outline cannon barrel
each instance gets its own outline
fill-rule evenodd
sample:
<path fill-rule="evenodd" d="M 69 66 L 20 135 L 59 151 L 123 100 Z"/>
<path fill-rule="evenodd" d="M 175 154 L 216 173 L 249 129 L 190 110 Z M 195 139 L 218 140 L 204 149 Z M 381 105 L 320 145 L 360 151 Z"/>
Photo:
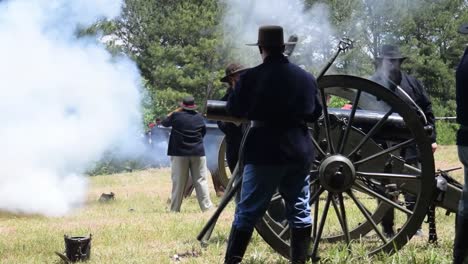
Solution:
<path fill-rule="evenodd" d="M 207 109 L 206 115 L 208 119 L 220 121 L 224 121 L 233 122 L 239 123 L 248 122 L 248 119 L 235 117 L 229 114 L 226 107 L 227 103 L 226 101 L 208 100 L 206 109 Z M 384 117 L 385 113 L 381 112 L 364 110 L 357 110 L 354 119 L 356 125 L 358 126 L 361 124 L 365 125 L 369 125 L 374 124 Z M 329 114 L 341 119 L 349 118 L 351 110 L 334 108 L 329 108 Z M 391 114 L 386 123 L 391 124 L 391 126 L 400 128 L 404 128 L 404 122 L 401 116 L 397 114 Z"/>
<path fill-rule="evenodd" d="M 369 233 L 369 237 L 375 237 L 375 232 L 381 238 L 382 244 L 372 238 L 372 245 L 366 246 L 369 256 L 382 252 L 392 253 L 404 246 L 424 220 L 428 206 L 434 204 L 436 194 L 439 205 L 451 211 L 456 210 L 455 201 L 460 190 L 454 190 L 448 181 L 444 193 L 436 192 L 434 161 L 428 135 L 429 129 L 424 127 L 420 117 L 413 107 L 390 90 L 370 80 L 354 76 L 340 75 L 325 75 L 317 82 L 321 90 L 320 96 L 331 94 L 351 102 L 355 108 L 351 110 L 325 107 L 323 116 L 315 122 L 309 124 L 310 133 L 315 147 L 318 151 L 311 169 L 312 176 L 317 178 L 311 186 L 314 194 L 310 197 L 311 215 L 315 220 L 312 228 L 315 238 L 309 254 L 316 256 L 322 241 L 345 241 L 350 244 L 354 241 L 359 241 Z M 289 226 L 284 226 L 284 206 L 281 200 L 275 199 L 262 219 L 257 224 L 256 229 L 271 247 L 285 257 L 290 257 L 290 241 L 282 235 L 288 232 Z M 242 119 L 231 116 L 226 110 L 226 102 L 218 101 L 207 101 L 206 114 L 207 119 L 240 123 L 248 123 L 247 118 Z M 380 223 L 386 212 L 393 208 L 402 220 L 397 226 L 398 231 L 393 237 L 385 239 L 384 235 L 376 225 Z M 393 185 L 398 190 L 413 194 L 417 198 L 412 210 L 402 206 L 402 196 L 397 200 L 387 199 L 386 192 L 393 192 Z M 330 182 L 341 184 L 344 174 L 326 173 L 339 168 L 340 164 L 356 170 L 351 184 L 342 184 L 337 188 L 330 188 Z M 331 207 L 332 203 L 342 228 L 338 226 L 326 231 L 323 227 L 331 222 L 324 212 L 326 206 Z M 370 210 L 364 207 L 364 200 L 369 198 L 380 201 L 375 209 Z M 347 217 L 352 212 L 362 213 L 366 220 L 355 221 Z M 366 107 L 368 100 L 381 100 L 385 107 Z M 319 201 L 326 197 L 327 203 L 319 211 Z M 271 121 L 280 122 L 286 119 L 271 115 Z M 418 149 L 414 156 L 406 150 L 414 146 Z M 346 177 L 352 178 L 354 173 L 346 173 Z M 359 191 L 359 197 L 349 190 Z M 413 165 L 416 159 L 421 163 L 417 166 Z M 220 160 L 224 160 L 224 153 L 220 153 Z"/>
<path fill-rule="evenodd" d="M 207 118 L 212 120 L 229 122 L 240 123 L 244 123 L 249 121 L 246 119 L 238 118 L 231 115 L 227 112 L 227 107 L 226 109 L 227 102 L 225 101 L 213 100 L 207 100 L 206 111 L 206 116 Z"/>
<path fill-rule="evenodd" d="M 407 128 L 403 119 L 400 115 L 393 113 L 388 118 L 379 132 L 378 138 L 383 139 L 407 139 L 413 137 L 411 133 Z M 212 120 L 223 121 L 238 123 L 244 123 L 249 121 L 247 119 L 235 117 L 228 113 L 226 107 L 227 101 L 207 100 L 206 114 L 207 118 Z M 382 112 L 363 110 L 357 110 L 353 119 L 353 126 L 364 131 L 368 131 L 386 115 Z M 331 117 L 331 126 L 343 124 L 348 121 L 352 110 L 333 108 L 328 108 L 328 112 Z M 429 127 L 425 129 L 430 133 L 430 129 Z"/>

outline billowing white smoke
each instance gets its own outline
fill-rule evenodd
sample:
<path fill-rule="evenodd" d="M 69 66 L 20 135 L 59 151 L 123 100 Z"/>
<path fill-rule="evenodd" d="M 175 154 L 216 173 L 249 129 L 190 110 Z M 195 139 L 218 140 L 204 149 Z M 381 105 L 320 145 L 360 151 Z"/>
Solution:
<path fill-rule="evenodd" d="M 279 25 L 283 27 L 286 40 L 289 35 L 296 34 L 299 38 L 300 43 L 296 47 L 295 53 L 301 56 L 301 61 L 298 63 L 304 64 L 309 67 L 316 67 L 328 58 L 328 54 L 333 50 L 336 44 L 334 37 L 334 31 L 329 21 L 329 10 L 327 6 L 322 4 L 318 4 L 311 7 L 307 7 L 303 0 L 224 0 L 227 10 L 224 17 L 223 24 L 226 39 L 228 43 L 233 43 L 233 47 L 237 54 L 235 59 L 252 66 L 261 61 L 261 59 L 258 53 L 258 49 L 245 46 L 246 43 L 256 43 L 258 28 L 263 25 Z"/>
<path fill-rule="evenodd" d="M 94 162 L 98 160 L 105 151 L 118 146 L 122 153 L 131 151 L 140 123 L 140 109 L 139 74 L 135 64 L 125 57 L 113 57 L 97 39 L 76 38 L 77 27 L 87 27 L 102 17 L 112 18 L 119 14 L 122 4 L 120 0 L 12 0 L 0 2 L 0 210 L 25 213 L 36 213 L 51 216 L 62 215 L 83 202 L 86 196 L 87 180 L 82 174 Z"/>

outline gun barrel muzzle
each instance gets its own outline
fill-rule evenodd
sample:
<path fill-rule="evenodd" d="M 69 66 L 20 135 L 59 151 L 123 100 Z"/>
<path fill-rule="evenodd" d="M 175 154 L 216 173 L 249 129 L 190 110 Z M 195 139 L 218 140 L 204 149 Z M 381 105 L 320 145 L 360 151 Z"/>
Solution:
<path fill-rule="evenodd" d="M 212 120 L 229 122 L 240 123 L 244 123 L 249 121 L 246 119 L 238 118 L 231 115 L 227 112 L 227 107 L 226 109 L 227 102 L 225 101 L 213 100 L 209 100 L 207 101 L 206 112 L 206 116 L 207 118 Z"/>

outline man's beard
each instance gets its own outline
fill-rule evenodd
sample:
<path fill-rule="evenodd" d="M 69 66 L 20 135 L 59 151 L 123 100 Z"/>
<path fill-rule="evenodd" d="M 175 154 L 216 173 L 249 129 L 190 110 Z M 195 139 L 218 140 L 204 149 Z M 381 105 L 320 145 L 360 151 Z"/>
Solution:
<path fill-rule="evenodd" d="M 391 67 L 386 67 L 384 66 L 380 68 L 381 76 L 383 76 L 388 84 L 389 87 L 398 85 L 400 84 L 402 79 L 402 75 L 401 70 Z"/>
<path fill-rule="evenodd" d="M 392 81 L 395 85 L 399 85 L 401 82 L 402 78 L 402 74 L 400 70 L 398 69 L 391 69 L 388 73 L 388 79 Z"/>

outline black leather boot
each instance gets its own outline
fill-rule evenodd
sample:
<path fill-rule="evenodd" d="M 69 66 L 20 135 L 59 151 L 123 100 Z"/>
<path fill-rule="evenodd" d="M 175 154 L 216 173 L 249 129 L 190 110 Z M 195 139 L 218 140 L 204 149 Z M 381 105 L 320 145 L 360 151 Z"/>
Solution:
<path fill-rule="evenodd" d="M 308 250 L 310 245 L 311 237 L 311 226 L 306 228 L 290 228 L 291 236 L 290 251 L 291 259 L 291 264 L 301 264 L 305 263 L 309 258 Z"/>
<path fill-rule="evenodd" d="M 243 231 L 236 228 L 232 226 L 228 242 L 225 258 L 225 264 L 236 264 L 241 263 L 248 244 L 252 236 L 252 232 Z"/>
<path fill-rule="evenodd" d="M 468 250 L 468 219 L 465 219 L 459 215 L 457 215 L 456 220 L 455 229 L 455 233 L 454 248 L 453 255 L 454 261 L 453 259 L 453 264 L 460 264 L 465 263 L 463 262 L 467 260 Z"/>

